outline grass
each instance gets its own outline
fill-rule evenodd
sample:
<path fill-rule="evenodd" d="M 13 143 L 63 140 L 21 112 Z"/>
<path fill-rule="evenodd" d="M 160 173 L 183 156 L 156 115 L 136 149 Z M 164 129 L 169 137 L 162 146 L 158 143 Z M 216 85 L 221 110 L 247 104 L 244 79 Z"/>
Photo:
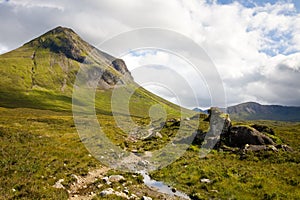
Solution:
<path fill-rule="evenodd" d="M 76 132 L 71 113 L 62 111 L 55 111 L 27 108 L 2 108 L 0 110 L 0 161 L 0 199 L 66 199 L 68 195 L 66 191 L 52 187 L 56 181 L 62 178 L 66 181 L 62 182 L 67 188 L 73 180 L 70 174 L 85 175 L 91 169 L 100 167 L 100 163 L 90 155 L 80 140 Z M 280 138 L 285 144 L 289 144 L 295 151 L 291 153 L 281 151 L 277 153 L 249 154 L 245 157 L 235 154 L 213 150 L 205 159 L 199 159 L 199 146 L 193 144 L 184 155 L 174 163 L 151 174 L 156 180 L 161 180 L 174 187 L 188 194 L 194 199 L 207 199 L 211 198 L 224 199 L 296 199 L 300 197 L 299 191 L 300 181 L 299 165 L 300 159 L 298 142 L 299 138 L 300 123 L 275 122 L 271 121 L 258 121 L 247 122 L 243 121 L 234 124 L 251 124 L 256 123 L 266 125 L 274 129 L 276 137 Z M 99 121 L 104 123 L 105 133 L 119 146 L 125 145 L 126 136 L 121 130 L 117 130 L 113 121 L 113 116 L 109 115 L 99 114 Z M 169 137 L 176 128 L 171 126 L 169 121 L 162 132 L 163 137 L 162 141 L 155 140 L 130 144 L 129 149 L 150 150 L 163 146 L 163 141 L 167 142 Z M 128 181 L 132 181 L 135 188 L 139 184 L 137 179 L 126 173 L 116 171 L 110 173 L 121 174 L 127 177 Z M 209 178 L 212 183 L 200 183 L 202 178 Z M 137 117 L 136 121 L 144 119 Z M 112 187 L 122 187 L 120 184 Z M 93 186 L 96 191 L 101 192 Z"/>
<path fill-rule="evenodd" d="M 255 154 L 247 154 L 247 156 L 225 152 L 219 152 L 214 150 L 204 159 L 199 159 L 199 147 L 193 146 L 186 152 L 184 156 L 164 169 L 152 173 L 151 176 L 155 179 L 161 180 L 187 193 L 194 199 L 209 199 L 213 198 L 220 199 L 300 199 L 300 174 L 299 170 L 300 164 L 299 142 L 300 137 L 299 133 L 300 127 L 300 123 L 293 123 L 266 121 L 260 121 L 255 123 L 265 124 L 274 128 L 276 135 L 282 138 L 283 142 L 288 144 L 294 149 L 293 153 L 280 151 L 278 153 L 266 152 Z M 207 178 L 211 180 L 211 183 L 201 183 L 201 178 Z M 241 124 L 250 124 L 254 122 L 241 122 Z"/>
<path fill-rule="evenodd" d="M 94 168 L 100 166 L 98 161 L 91 157 L 79 139 L 72 121 L 72 117 L 67 113 L 59 113 L 50 111 L 29 109 L 22 108 L 14 109 L 1 108 L 0 121 L 0 167 L 0 199 L 17 199 L 21 198 L 32 199 L 66 199 L 68 195 L 65 190 L 54 189 L 52 186 L 57 180 L 63 178 L 66 185 L 71 182 L 71 173 L 85 175 L 90 168 Z"/>
<path fill-rule="evenodd" d="M 79 67 L 79 63 L 59 53 L 50 52 L 49 48 L 37 48 L 38 39 L 19 48 L 1 56 L 0 71 L 0 199 L 65 199 L 69 197 L 66 190 L 52 188 L 56 181 L 60 179 L 64 179 L 63 185 L 68 189 L 73 181 L 72 174 L 81 175 L 86 175 L 89 170 L 101 167 L 101 163 L 90 155 L 78 136 L 73 119 L 72 108 L 72 100 L 73 84 Z M 262 153 L 242 155 L 213 150 L 205 159 L 199 159 L 200 145 L 194 144 L 185 152 L 183 156 L 168 166 L 157 171 L 151 172 L 151 176 L 168 184 L 190 195 L 192 199 L 300 199 L 300 174 L 299 170 L 300 154 L 300 123 L 294 122 L 258 121 L 240 121 L 233 124 L 250 126 L 255 123 L 266 125 L 273 129 L 276 134 L 271 137 L 279 143 L 289 144 L 295 152 Z M 176 144 L 180 146 L 182 141 L 188 140 L 185 134 L 189 129 L 203 131 L 208 130 L 208 122 L 202 122 L 204 116 L 200 117 L 200 125 L 198 120 L 183 120 L 192 117 L 195 113 L 179 107 L 134 85 L 128 87 L 115 89 L 122 94 L 119 98 L 112 98 L 113 90 L 98 90 L 95 95 L 95 106 L 96 116 L 106 136 L 116 145 L 128 151 L 144 152 L 157 150 L 162 148 L 179 133 Z M 126 177 L 126 184 L 134 193 L 147 196 L 149 191 L 141 182 L 141 177 L 134 174 L 125 173 L 110 170 L 109 174 L 121 174 Z M 136 126 L 145 128 L 141 132 L 146 132 L 153 125 L 160 128 L 154 129 L 161 134 L 161 138 L 129 140 L 128 133 Z M 86 107 L 90 105 L 84 98 L 85 94 L 80 98 L 73 101 L 82 108 L 82 113 L 88 116 L 92 112 L 87 112 Z M 179 150 L 171 146 L 164 158 L 169 159 Z M 183 128 L 183 135 L 178 132 L 180 128 L 177 123 L 180 118 L 182 122 L 188 125 Z M 99 192 L 106 187 L 99 189 L 96 184 L 103 184 L 101 179 L 89 188 Z M 113 188 L 125 189 L 122 184 L 114 184 Z M 211 183 L 201 183 L 202 178 L 209 178 Z M 61 45 L 62 40 L 53 40 L 56 46 Z M 112 110 L 112 99 L 116 104 L 117 110 Z M 116 124 L 115 117 L 119 118 L 121 124 Z M 43 35 L 40 40 L 47 40 L 47 35 Z M 83 46 L 83 50 L 87 50 L 88 46 Z M 158 126 L 161 121 L 167 123 Z M 130 89 L 135 89 L 132 95 Z M 110 72 L 117 75 L 115 70 Z M 35 51 L 35 58 L 31 57 Z M 85 56 L 85 51 L 80 53 Z M 107 197 L 110 199 L 119 197 Z"/>

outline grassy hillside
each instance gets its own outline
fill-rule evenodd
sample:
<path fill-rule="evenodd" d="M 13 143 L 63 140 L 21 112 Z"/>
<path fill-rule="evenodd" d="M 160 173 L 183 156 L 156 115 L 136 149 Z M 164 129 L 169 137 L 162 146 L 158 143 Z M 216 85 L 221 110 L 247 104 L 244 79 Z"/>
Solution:
<path fill-rule="evenodd" d="M 84 43 L 73 31 L 59 27 L 13 51 L 0 56 L 0 199 L 67 199 L 77 176 L 89 175 L 91 171 L 103 168 L 103 164 L 94 158 L 87 150 L 80 139 L 74 122 L 72 110 L 72 96 L 74 80 L 81 64 L 91 70 L 86 76 L 92 79 L 94 73 L 106 72 L 106 76 L 102 76 L 102 87 L 97 88 L 95 95 L 95 108 L 97 119 L 105 135 L 116 145 L 129 152 L 142 153 L 146 151 L 152 151 L 163 148 L 178 132 L 181 123 L 187 124 L 189 128 L 201 133 L 207 131 L 209 124 L 203 120 L 206 116 L 194 119 L 195 112 L 183 109 L 153 94 L 131 82 L 125 87 L 118 87 L 113 90 L 113 86 L 127 69 L 111 66 L 111 61 L 116 59 L 100 51 L 97 55 L 84 64 L 82 60 L 86 53 L 92 46 Z M 193 199 L 299 199 L 300 176 L 299 171 L 300 154 L 299 139 L 300 124 L 274 121 L 244 122 L 232 122 L 238 124 L 250 125 L 256 123 L 269 126 L 275 130 L 275 136 L 293 148 L 294 152 L 285 152 L 281 150 L 277 153 L 272 152 L 252 153 L 246 155 L 214 150 L 204 159 L 200 159 L 199 154 L 200 144 L 193 143 L 183 156 L 169 166 L 153 172 L 151 176 L 185 192 Z M 123 199 L 116 196 L 100 197 L 99 192 L 110 187 L 118 191 L 128 190 L 138 195 L 137 200 L 145 196 L 150 196 L 154 199 L 161 199 L 170 198 L 148 188 L 143 183 L 140 175 L 111 170 L 101 175 L 121 174 L 127 179 L 123 182 L 109 185 L 100 177 L 79 190 L 81 194 L 97 194 L 93 199 Z M 130 118 L 136 126 L 149 128 L 151 124 L 160 125 L 161 120 L 166 123 L 162 124 L 159 131 L 159 137 L 140 139 L 131 139 L 127 131 L 133 127 Z M 170 146 L 169 153 L 164 156 L 168 159 L 177 151 L 177 147 L 189 139 L 183 136 L 177 143 Z M 81 98 L 74 100 L 75 106 L 82 105 L 83 113 L 90 114 L 86 107 L 85 95 L 92 95 L 83 93 Z M 59 179 L 65 179 L 61 182 L 66 189 L 59 189 L 52 187 Z M 116 115 L 122 122 L 123 128 L 119 127 L 115 120 Z M 209 179 L 209 183 L 200 182 L 204 178 Z M 120 92 L 121 96 L 115 96 L 116 92 Z"/>

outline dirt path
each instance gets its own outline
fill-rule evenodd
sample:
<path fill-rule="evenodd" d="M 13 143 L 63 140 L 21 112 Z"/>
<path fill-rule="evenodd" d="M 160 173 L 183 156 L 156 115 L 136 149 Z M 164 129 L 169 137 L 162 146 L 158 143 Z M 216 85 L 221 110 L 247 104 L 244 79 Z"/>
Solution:
<path fill-rule="evenodd" d="M 75 180 L 71 185 L 69 191 L 68 189 L 69 196 L 69 200 L 90 200 L 95 196 L 98 194 L 95 192 L 100 187 L 96 188 L 94 187 L 96 187 L 94 183 L 98 180 L 102 179 L 102 178 L 106 177 L 106 173 L 111 169 L 107 167 L 103 167 L 89 171 L 87 175 L 83 177 L 82 176 L 72 175 Z M 136 195 L 128 197 L 125 193 L 118 191 L 114 191 L 114 193 L 118 196 L 125 196 L 125 199 L 139 199 L 146 194 L 151 196 L 155 199 L 161 199 L 174 200 L 183 199 L 179 197 L 175 197 L 167 194 L 161 193 L 154 188 L 146 186 L 145 184 L 139 184 L 137 185 L 128 185 L 128 190 L 135 194 Z"/>
<path fill-rule="evenodd" d="M 87 176 L 83 177 L 75 175 L 72 176 L 77 180 L 70 186 L 69 195 L 69 200 L 88 200 L 93 198 L 96 194 L 90 193 L 84 194 L 79 190 L 83 190 L 89 186 L 87 185 L 89 185 L 93 183 L 98 179 L 103 177 L 109 169 L 109 168 L 103 166 L 102 168 L 93 170 L 89 172 Z"/>

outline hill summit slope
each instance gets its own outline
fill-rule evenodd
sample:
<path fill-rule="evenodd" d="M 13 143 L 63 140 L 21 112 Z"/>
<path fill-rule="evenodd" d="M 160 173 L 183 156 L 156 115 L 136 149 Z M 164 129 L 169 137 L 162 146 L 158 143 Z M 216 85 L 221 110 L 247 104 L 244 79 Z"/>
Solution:
<path fill-rule="evenodd" d="M 102 75 L 99 87 L 103 89 L 107 89 L 114 85 L 118 81 L 120 76 L 127 74 L 132 79 L 131 75 L 123 61 L 105 53 L 97 49 L 83 40 L 71 29 L 59 26 L 51 30 L 37 38 L 32 40 L 21 47 L 17 49 L 0 56 L 0 83 L 2 92 L 7 91 L 16 90 L 29 91 L 33 89 L 43 89 L 70 94 L 72 90 L 76 75 L 80 66 L 84 66 L 89 65 L 88 76 L 92 77 L 100 74 Z"/>
<path fill-rule="evenodd" d="M 112 90 L 118 84 L 128 85 L 133 90 L 135 90 L 134 94 L 127 95 L 128 91 L 124 88 L 125 95 L 133 99 L 130 105 L 130 112 L 140 115 L 148 115 L 148 108 L 155 104 L 160 104 L 172 113 L 179 113 L 181 108 L 147 91 L 135 83 L 124 61 L 99 50 L 85 41 L 71 29 L 59 26 L 26 43 L 22 46 L 10 52 L 0 55 L 0 107 L 19 108 L 30 108 L 45 109 L 59 111 L 63 110 L 69 112 L 72 108 L 72 98 L 75 81 L 77 76 L 80 76 L 79 80 L 84 82 L 87 86 L 93 88 L 96 83 L 95 105 L 98 111 L 104 114 L 111 115 L 111 102 Z"/>

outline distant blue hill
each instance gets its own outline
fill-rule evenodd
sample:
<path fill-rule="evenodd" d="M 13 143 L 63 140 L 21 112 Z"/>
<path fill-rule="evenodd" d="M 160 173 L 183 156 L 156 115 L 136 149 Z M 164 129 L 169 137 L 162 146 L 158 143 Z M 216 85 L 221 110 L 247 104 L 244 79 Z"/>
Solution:
<path fill-rule="evenodd" d="M 294 121 L 292 122 L 299 121 L 300 123 L 300 107 L 291 106 L 271 105 L 262 105 L 258 103 L 254 102 L 245 102 L 247 103 L 243 103 L 236 105 L 228 107 L 226 111 L 229 115 L 230 113 L 230 118 L 236 120 L 265 120 L 286 121 Z M 208 113 L 207 110 L 202 110 L 198 108 L 192 109 L 197 112 Z"/>
<path fill-rule="evenodd" d="M 208 110 L 203 110 L 199 108 L 194 108 L 193 111 L 200 112 L 201 113 L 208 114 Z"/>

